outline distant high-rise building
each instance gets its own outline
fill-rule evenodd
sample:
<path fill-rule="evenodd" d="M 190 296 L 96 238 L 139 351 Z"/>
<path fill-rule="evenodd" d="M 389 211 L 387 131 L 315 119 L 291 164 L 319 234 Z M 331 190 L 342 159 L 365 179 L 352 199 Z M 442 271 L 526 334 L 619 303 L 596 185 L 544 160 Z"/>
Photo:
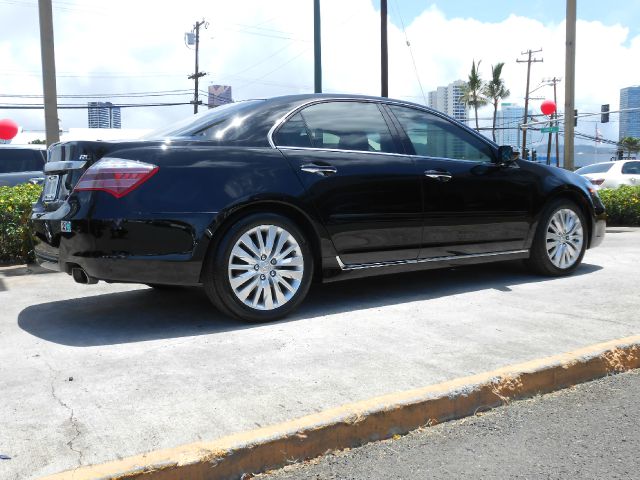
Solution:
<path fill-rule="evenodd" d="M 211 108 L 217 107 L 225 104 L 233 102 L 232 95 L 232 87 L 225 85 L 209 85 L 208 90 L 208 107 Z"/>
<path fill-rule="evenodd" d="M 461 100 L 463 93 L 463 89 L 465 82 L 461 80 L 457 80 L 446 86 L 440 86 L 434 91 L 429 92 L 428 97 L 429 107 L 444 113 L 465 124 L 467 120 L 467 109 L 465 105 Z"/>
<path fill-rule="evenodd" d="M 622 111 L 620 112 L 619 133 L 619 138 L 620 140 L 626 137 L 633 137 L 640 138 L 640 86 L 631 86 L 620 90 L 620 108 Z M 639 110 L 625 112 L 624 109 L 632 109 L 632 107 Z"/>
<path fill-rule="evenodd" d="M 508 145 L 516 149 L 520 150 L 521 146 L 521 138 L 519 126 L 523 122 L 524 112 L 524 107 L 511 103 L 501 103 L 501 107 L 496 116 L 496 142 L 500 145 Z"/>
<path fill-rule="evenodd" d="M 113 106 L 112 102 L 88 102 L 88 128 L 112 128 L 121 129 L 121 116 L 120 107 Z"/>

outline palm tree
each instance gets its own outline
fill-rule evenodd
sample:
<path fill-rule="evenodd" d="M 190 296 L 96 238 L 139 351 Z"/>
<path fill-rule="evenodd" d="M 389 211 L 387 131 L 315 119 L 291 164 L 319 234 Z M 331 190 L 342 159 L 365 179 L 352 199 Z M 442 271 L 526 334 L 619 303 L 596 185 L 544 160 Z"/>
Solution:
<path fill-rule="evenodd" d="M 484 82 L 482 80 L 478 71 L 481 62 L 480 60 L 476 66 L 475 60 L 473 60 L 471 71 L 468 78 L 468 81 L 462 89 L 463 95 L 462 93 L 461 101 L 466 105 L 474 108 L 476 130 L 479 131 L 478 120 L 478 108 L 483 106 L 488 103 L 486 99 L 483 95 Z"/>
<path fill-rule="evenodd" d="M 620 147 L 628 152 L 628 156 L 631 157 L 632 153 L 638 153 L 640 150 L 640 138 L 630 137 L 624 137 L 619 143 Z"/>
<path fill-rule="evenodd" d="M 505 62 L 501 62 L 492 67 L 492 79 L 484 86 L 483 93 L 487 99 L 491 99 L 494 109 L 493 115 L 492 132 L 493 141 L 496 142 L 496 136 L 495 132 L 496 128 L 496 121 L 498 105 L 499 101 L 509 97 L 510 93 L 509 89 L 506 88 L 504 81 L 501 77 L 501 72 Z"/>

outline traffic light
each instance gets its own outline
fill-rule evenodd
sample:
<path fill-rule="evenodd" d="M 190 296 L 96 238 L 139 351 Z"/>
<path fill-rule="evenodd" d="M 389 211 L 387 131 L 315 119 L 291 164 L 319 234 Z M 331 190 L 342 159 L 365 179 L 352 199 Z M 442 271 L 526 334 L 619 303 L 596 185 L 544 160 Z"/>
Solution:
<path fill-rule="evenodd" d="M 532 154 L 532 158 L 531 159 L 533 162 L 537 162 L 537 150 L 533 149 L 531 153 Z"/>
<path fill-rule="evenodd" d="M 578 122 L 578 111 L 576 108 L 574 111 L 574 126 L 577 126 Z"/>
<path fill-rule="evenodd" d="M 609 114 L 610 106 L 609 104 L 605 104 L 601 106 L 601 123 L 608 123 L 609 121 Z"/>

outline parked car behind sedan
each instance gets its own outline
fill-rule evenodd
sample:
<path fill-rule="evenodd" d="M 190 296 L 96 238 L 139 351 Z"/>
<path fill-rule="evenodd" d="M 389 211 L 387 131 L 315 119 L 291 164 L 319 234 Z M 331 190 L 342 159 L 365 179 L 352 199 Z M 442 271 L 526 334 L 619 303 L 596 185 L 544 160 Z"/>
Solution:
<path fill-rule="evenodd" d="M 622 160 L 616 161 L 598 163 L 582 167 L 574 172 L 579 174 L 590 180 L 590 182 L 598 188 L 616 188 L 622 185 L 640 185 L 640 160 Z"/>
<path fill-rule="evenodd" d="M 0 186 L 13 186 L 24 183 L 42 183 L 44 179 L 43 167 L 46 160 L 46 150 L 44 146 L 40 145 L 0 145 Z"/>
<path fill-rule="evenodd" d="M 536 273 L 552 276 L 568 275 L 578 268 L 587 249 L 599 245 L 605 234 L 605 210 L 590 182 L 573 172 L 515 159 L 511 147 L 498 145 L 444 114 L 416 104 L 386 98 L 343 95 L 298 95 L 224 105 L 153 133 L 136 142 L 66 142 L 50 146 L 43 195 L 34 206 L 32 220 L 39 242 L 34 251 L 42 265 L 71 274 L 76 282 L 90 284 L 98 281 L 146 283 L 154 287 L 174 285 L 202 285 L 214 305 L 222 312 L 249 321 L 270 321 L 292 312 L 304 299 L 313 280 L 328 282 L 365 276 L 523 258 Z"/>

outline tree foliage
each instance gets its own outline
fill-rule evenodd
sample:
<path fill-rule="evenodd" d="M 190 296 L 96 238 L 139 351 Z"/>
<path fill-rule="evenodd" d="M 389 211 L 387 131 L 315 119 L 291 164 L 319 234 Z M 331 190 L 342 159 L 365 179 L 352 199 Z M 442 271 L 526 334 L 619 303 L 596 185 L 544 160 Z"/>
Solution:
<path fill-rule="evenodd" d="M 494 109 L 493 113 L 492 132 L 493 141 L 496 142 L 496 136 L 495 132 L 496 128 L 496 121 L 498 104 L 501 100 L 509 97 L 510 91 L 506 87 L 504 80 L 501 76 L 504 65 L 504 62 L 500 62 L 491 68 L 492 72 L 492 79 L 484 85 L 483 93 L 487 100 L 490 100 L 493 105 Z"/>
<path fill-rule="evenodd" d="M 620 147 L 628 152 L 628 156 L 630 156 L 634 153 L 638 153 L 640 150 L 640 138 L 632 137 L 624 137 L 619 143 Z"/>
<path fill-rule="evenodd" d="M 479 130 L 478 119 L 478 108 L 488 104 L 488 102 L 483 93 L 485 85 L 479 73 L 480 61 L 476 64 L 475 60 L 473 60 L 471 69 L 468 80 L 462 88 L 462 95 L 461 100 L 466 106 L 474 108 L 476 130 Z"/>

